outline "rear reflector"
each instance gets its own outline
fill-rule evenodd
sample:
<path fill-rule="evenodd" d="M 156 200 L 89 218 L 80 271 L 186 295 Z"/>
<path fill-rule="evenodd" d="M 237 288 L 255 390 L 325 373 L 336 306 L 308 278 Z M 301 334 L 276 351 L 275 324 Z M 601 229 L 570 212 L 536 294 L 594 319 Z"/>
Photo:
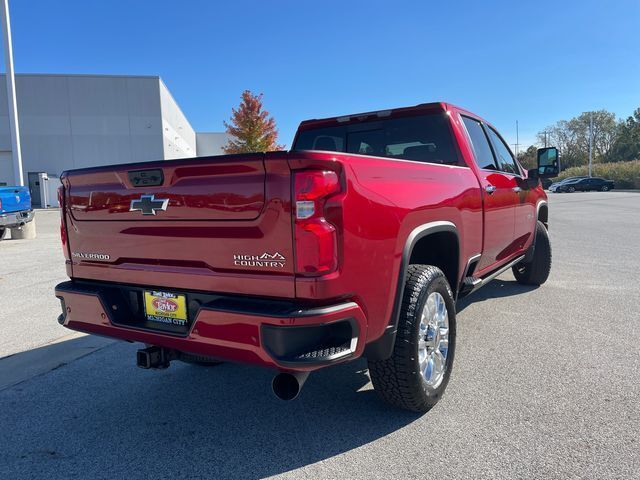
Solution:
<path fill-rule="evenodd" d="M 60 185 L 57 190 L 57 195 L 58 203 L 60 210 L 60 233 L 61 241 L 63 248 L 65 252 L 67 251 L 66 247 L 67 243 L 67 235 L 65 221 L 64 194 L 64 186 Z"/>

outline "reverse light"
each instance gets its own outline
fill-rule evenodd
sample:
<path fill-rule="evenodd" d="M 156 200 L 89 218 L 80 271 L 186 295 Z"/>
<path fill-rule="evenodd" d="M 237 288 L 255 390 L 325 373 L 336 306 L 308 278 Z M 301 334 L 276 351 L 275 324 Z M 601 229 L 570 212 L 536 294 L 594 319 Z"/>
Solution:
<path fill-rule="evenodd" d="M 312 217 L 315 213 L 315 201 L 306 201 L 296 201 L 296 218 L 300 220 L 305 219 Z"/>
<path fill-rule="evenodd" d="M 324 206 L 327 199 L 340 191 L 340 182 L 337 174 L 331 171 L 307 170 L 295 173 L 294 180 L 296 266 L 296 272 L 303 275 L 314 276 L 330 273 L 337 268 L 337 238 L 335 226 L 328 222 L 324 216 Z"/>

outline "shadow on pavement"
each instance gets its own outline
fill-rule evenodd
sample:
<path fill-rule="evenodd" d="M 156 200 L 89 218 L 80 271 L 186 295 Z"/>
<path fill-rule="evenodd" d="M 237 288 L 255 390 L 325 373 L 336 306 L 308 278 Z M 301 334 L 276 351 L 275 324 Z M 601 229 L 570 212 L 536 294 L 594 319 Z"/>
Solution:
<path fill-rule="evenodd" d="M 56 477 L 155 477 L 260 478 L 282 473 L 327 459 L 375 441 L 417 420 L 419 415 L 388 407 L 379 400 L 369 384 L 365 361 L 361 360 L 312 373 L 298 400 L 287 403 L 275 399 L 270 392 L 271 371 L 242 365 L 224 364 L 213 368 L 175 363 L 165 371 L 143 371 L 134 366 L 136 345 L 117 343 L 55 370 L 0 392 L 0 423 L 3 427 L 0 450 L 8 478 L 37 477 L 41 474 Z"/>
<path fill-rule="evenodd" d="M 499 279 L 495 279 L 477 291 L 458 301 L 456 305 L 456 309 L 458 313 L 462 311 L 471 304 L 491 299 L 507 297 L 521 294 L 532 291 L 540 287 L 537 286 L 530 286 L 519 284 L 516 280 L 508 281 Z"/>

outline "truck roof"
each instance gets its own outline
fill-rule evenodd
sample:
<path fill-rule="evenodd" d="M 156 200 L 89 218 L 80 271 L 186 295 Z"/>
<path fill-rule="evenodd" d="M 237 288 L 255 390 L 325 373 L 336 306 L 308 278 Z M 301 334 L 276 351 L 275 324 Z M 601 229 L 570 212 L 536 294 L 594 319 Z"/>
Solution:
<path fill-rule="evenodd" d="M 351 114 L 342 116 L 331 117 L 319 119 L 311 119 L 302 121 L 299 126 L 298 130 L 303 130 L 311 128 L 334 126 L 355 120 L 358 121 L 370 120 L 376 117 L 381 118 L 403 116 L 407 114 L 426 112 L 433 113 L 446 111 L 451 105 L 444 102 L 434 102 L 430 103 L 425 103 L 412 106 Z"/>

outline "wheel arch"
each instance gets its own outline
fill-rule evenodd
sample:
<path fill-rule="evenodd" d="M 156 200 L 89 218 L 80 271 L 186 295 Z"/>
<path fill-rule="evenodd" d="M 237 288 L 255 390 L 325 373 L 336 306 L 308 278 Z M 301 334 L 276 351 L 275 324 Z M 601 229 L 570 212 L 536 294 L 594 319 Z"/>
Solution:
<path fill-rule="evenodd" d="M 538 203 L 536 207 L 536 216 L 537 220 L 541 221 L 545 226 L 548 230 L 548 216 L 549 212 L 548 209 L 548 205 L 546 201 L 543 200 L 539 202 Z"/>
<path fill-rule="evenodd" d="M 460 239 L 456 224 L 445 220 L 426 223 L 415 227 L 408 236 L 403 249 L 400 269 L 398 273 L 396 289 L 393 304 L 392 314 L 385 331 L 379 339 L 367 345 L 364 355 L 371 360 L 382 360 L 391 356 L 395 339 L 404 291 L 407 270 L 411 264 L 427 264 L 435 266 L 441 269 L 449 282 L 455 297 L 459 284 L 458 276 L 460 263 Z"/>

